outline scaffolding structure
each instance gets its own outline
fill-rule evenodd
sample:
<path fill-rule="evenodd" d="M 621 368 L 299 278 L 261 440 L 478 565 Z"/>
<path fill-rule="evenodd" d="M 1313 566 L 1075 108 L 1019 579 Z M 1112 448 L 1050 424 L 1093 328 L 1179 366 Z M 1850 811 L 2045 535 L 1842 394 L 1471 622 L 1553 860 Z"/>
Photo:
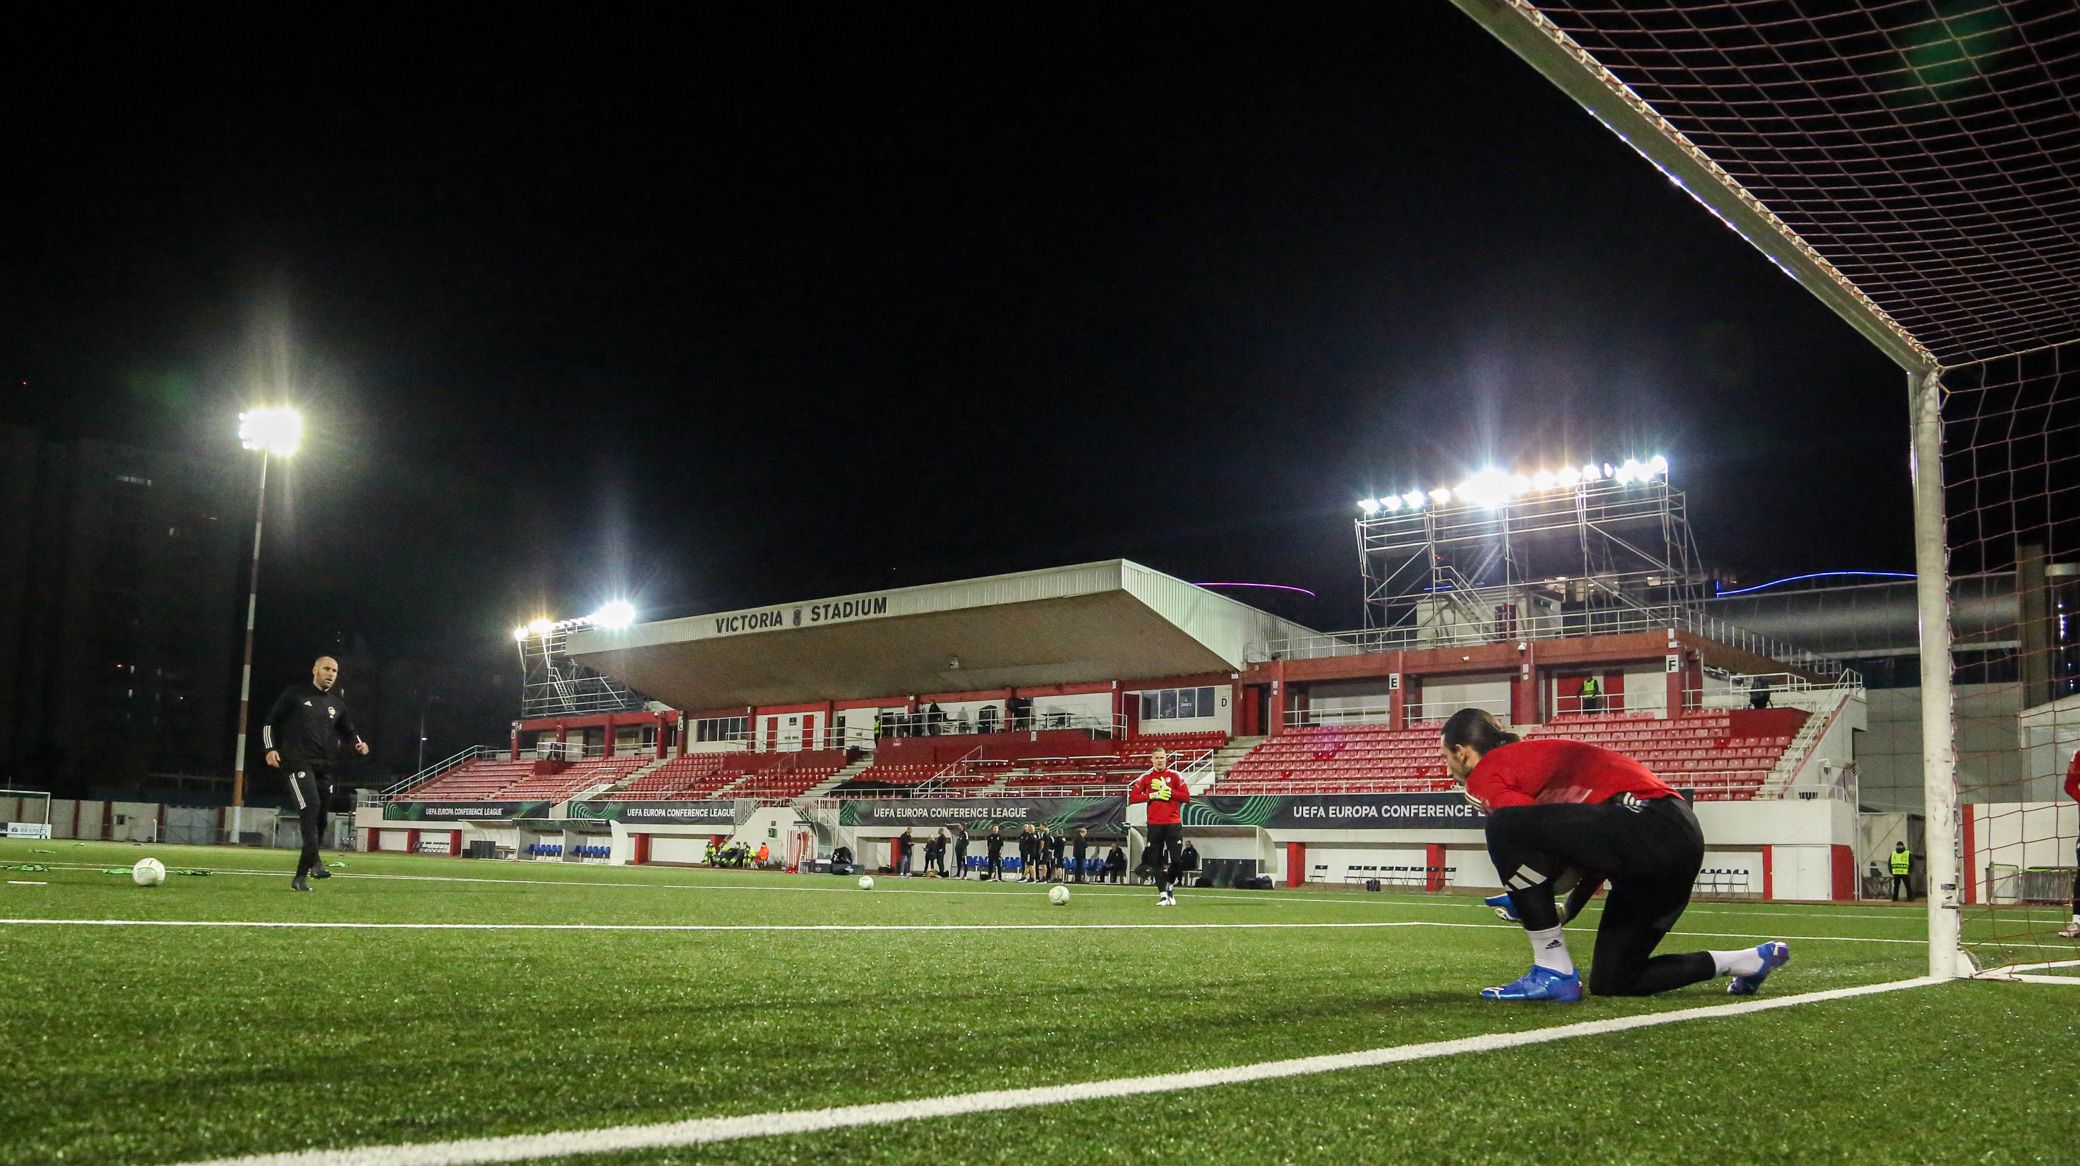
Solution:
<path fill-rule="evenodd" d="M 575 661 L 566 650 L 569 633 L 593 626 L 590 618 L 549 623 L 545 621 L 519 630 L 515 637 L 523 672 L 522 715 L 528 718 L 642 711 L 646 698 L 622 684 Z"/>
<path fill-rule="evenodd" d="M 1625 623 L 1641 613 L 1694 608 L 1705 597 L 1705 580 L 1683 493 L 1670 487 L 1665 472 L 1646 476 L 1606 474 L 1570 484 L 1488 492 L 1466 486 L 1363 503 L 1355 528 L 1364 585 L 1366 629 L 1395 633 L 1394 640 L 1411 645 L 1589 634 Z"/>

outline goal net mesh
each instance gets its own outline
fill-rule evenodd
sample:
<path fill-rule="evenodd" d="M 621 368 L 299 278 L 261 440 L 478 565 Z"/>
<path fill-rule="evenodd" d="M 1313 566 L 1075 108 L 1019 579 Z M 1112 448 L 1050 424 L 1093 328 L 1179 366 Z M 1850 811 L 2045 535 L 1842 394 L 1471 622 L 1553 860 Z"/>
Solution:
<path fill-rule="evenodd" d="M 2080 8 L 2070 0 L 1874 0 L 1830 6 L 1791 0 L 1454 0 L 1458 5 L 1909 371 L 1941 373 L 1943 513 L 1919 513 L 1924 529 L 1943 529 L 1952 640 L 1952 749 L 1963 810 L 1955 836 L 1926 842 L 1957 855 L 1964 942 L 1982 967 L 2080 958 L 2080 946 L 2057 934 L 2071 913 L 2076 808 L 2060 786 L 2080 736 L 2080 664 L 2071 641 L 2080 609 L 2080 284 Z M 1908 434 L 1908 411 L 1869 421 Z"/>

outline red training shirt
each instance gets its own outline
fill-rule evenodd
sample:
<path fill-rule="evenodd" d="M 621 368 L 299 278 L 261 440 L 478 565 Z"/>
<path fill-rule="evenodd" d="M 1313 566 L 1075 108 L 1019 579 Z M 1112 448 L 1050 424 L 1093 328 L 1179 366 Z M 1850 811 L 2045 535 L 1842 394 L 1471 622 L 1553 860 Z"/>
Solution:
<path fill-rule="evenodd" d="M 1181 823 L 1181 807 L 1191 799 L 1190 790 L 1181 775 L 1174 770 L 1166 768 L 1159 770 L 1149 770 L 1132 784 L 1128 793 L 1130 803 L 1148 803 L 1148 821 L 1150 825 L 1172 825 Z"/>
<path fill-rule="evenodd" d="M 1622 754 L 1578 741 L 1556 738 L 1540 738 L 1508 744 L 1485 753 L 1467 779 L 1467 797 L 1488 811 L 1505 807 L 1538 804 L 1601 803 L 1627 793 L 1646 799 L 1677 796 L 1676 791 L 1636 761 Z"/>
<path fill-rule="evenodd" d="M 2063 788 L 2068 796 L 2080 802 L 2080 752 L 2076 754 L 2069 766 Z"/>

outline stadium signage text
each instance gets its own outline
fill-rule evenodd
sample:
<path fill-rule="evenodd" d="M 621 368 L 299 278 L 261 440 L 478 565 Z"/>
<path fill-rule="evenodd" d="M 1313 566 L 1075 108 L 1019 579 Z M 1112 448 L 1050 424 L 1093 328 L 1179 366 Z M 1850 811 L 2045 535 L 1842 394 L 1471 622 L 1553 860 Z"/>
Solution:
<path fill-rule="evenodd" d="M 1482 829 L 1486 823 L 1480 811 L 1458 794 L 1433 794 L 1222 796 L 1218 794 L 1195 801 L 1185 808 L 1186 826 L 1228 824 L 1284 829 L 1356 829 L 1361 830 Z"/>
<path fill-rule="evenodd" d="M 542 802 L 501 801 L 497 802 L 389 802 L 383 808 L 384 821 L 427 821 L 431 822 L 484 821 L 500 821 L 526 817 L 544 816 L 552 803 Z"/>
<path fill-rule="evenodd" d="M 887 595 L 868 595 L 846 599 L 714 616 L 714 634 L 718 636 L 841 622 L 887 615 L 889 602 Z"/>
<path fill-rule="evenodd" d="M 726 800 L 653 801 L 618 801 L 572 802 L 569 809 L 571 819 L 616 821 L 632 825 L 673 825 L 730 826 L 735 825 L 735 802 Z"/>

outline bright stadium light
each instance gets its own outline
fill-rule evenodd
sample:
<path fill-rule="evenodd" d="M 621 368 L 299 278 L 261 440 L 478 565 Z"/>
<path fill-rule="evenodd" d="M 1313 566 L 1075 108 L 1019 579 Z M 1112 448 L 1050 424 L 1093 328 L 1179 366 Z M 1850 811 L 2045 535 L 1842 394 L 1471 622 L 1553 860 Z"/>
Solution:
<path fill-rule="evenodd" d="M 513 633 L 514 639 L 518 642 L 524 642 L 529 636 L 529 629 L 524 625 L 515 628 Z"/>
<path fill-rule="evenodd" d="M 1668 473 L 1669 466 L 1667 458 L 1663 455 L 1655 454 L 1648 463 L 1648 467 L 1652 474 L 1665 479 Z"/>
<path fill-rule="evenodd" d="M 1569 467 L 1555 475 L 1556 485 L 1565 488 L 1572 488 L 1578 485 L 1582 479 L 1579 470 Z"/>
<path fill-rule="evenodd" d="M 1425 495 L 1420 491 L 1412 490 L 1400 496 L 1409 509 L 1414 510 L 1420 509 L 1424 503 Z"/>
<path fill-rule="evenodd" d="M 1510 476 L 1491 467 L 1478 471 L 1458 487 L 1455 493 L 1470 503 L 1489 509 L 1497 509 L 1507 504 L 1510 497 Z"/>
<path fill-rule="evenodd" d="M 1403 509 L 1403 500 L 1400 496 L 1389 495 L 1378 500 L 1378 505 L 1388 512 L 1397 512 Z"/>
<path fill-rule="evenodd" d="M 254 409 L 240 414 L 239 435 L 243 448 L 279 457 L 292 456 L 300 447 L 303 435 L 303 423 L 299 413 L 290 406 Z"/>
<path fill-rule="evenodd" d="M 592 622 L 603 628 L 618 630 L 627 628 L 635 622 L 636 612 L 632 604 L 625 601 L 617 600 L 608 603 L 590 617 Z"/>
<path fill-rule="evenodd" d="M 1532 476 L 1530 480 L 1531 488 L 1540 491 L 1552 489 L 1557 483 L 1556 476 L 1552 471 L 1540 470 Z"/>
<path fill-rule="evenodd" d="M 1638 462 L 1633 459 L 1626 459 L 1617 469 L 1614 476 L 1616 482 L 1621 485 L 1632 483 L 1638 475 Z"/>
<path fill-rule="evenodd" d="M 1583 482 L 1593 482 L 1598 480 L 1601 476 L 1598 466 L 1592 462 L 1583 466 L 1580 471 L 1580 477 Z"/>
<path fill-rule="evenodd" d="M 529 623 L 525 628 L 528 633 L 537 637 L 544 636 L 554 629 L 554 624 L 545 618 L 537 618 Z"/>
<path fill-rule="evenodd" d="M 1378 513 L 1380 506 L 1379 502 L 1370 498 L 1358 500 L 1357 506 L 1363 514 L 1369 517 Z"/>

